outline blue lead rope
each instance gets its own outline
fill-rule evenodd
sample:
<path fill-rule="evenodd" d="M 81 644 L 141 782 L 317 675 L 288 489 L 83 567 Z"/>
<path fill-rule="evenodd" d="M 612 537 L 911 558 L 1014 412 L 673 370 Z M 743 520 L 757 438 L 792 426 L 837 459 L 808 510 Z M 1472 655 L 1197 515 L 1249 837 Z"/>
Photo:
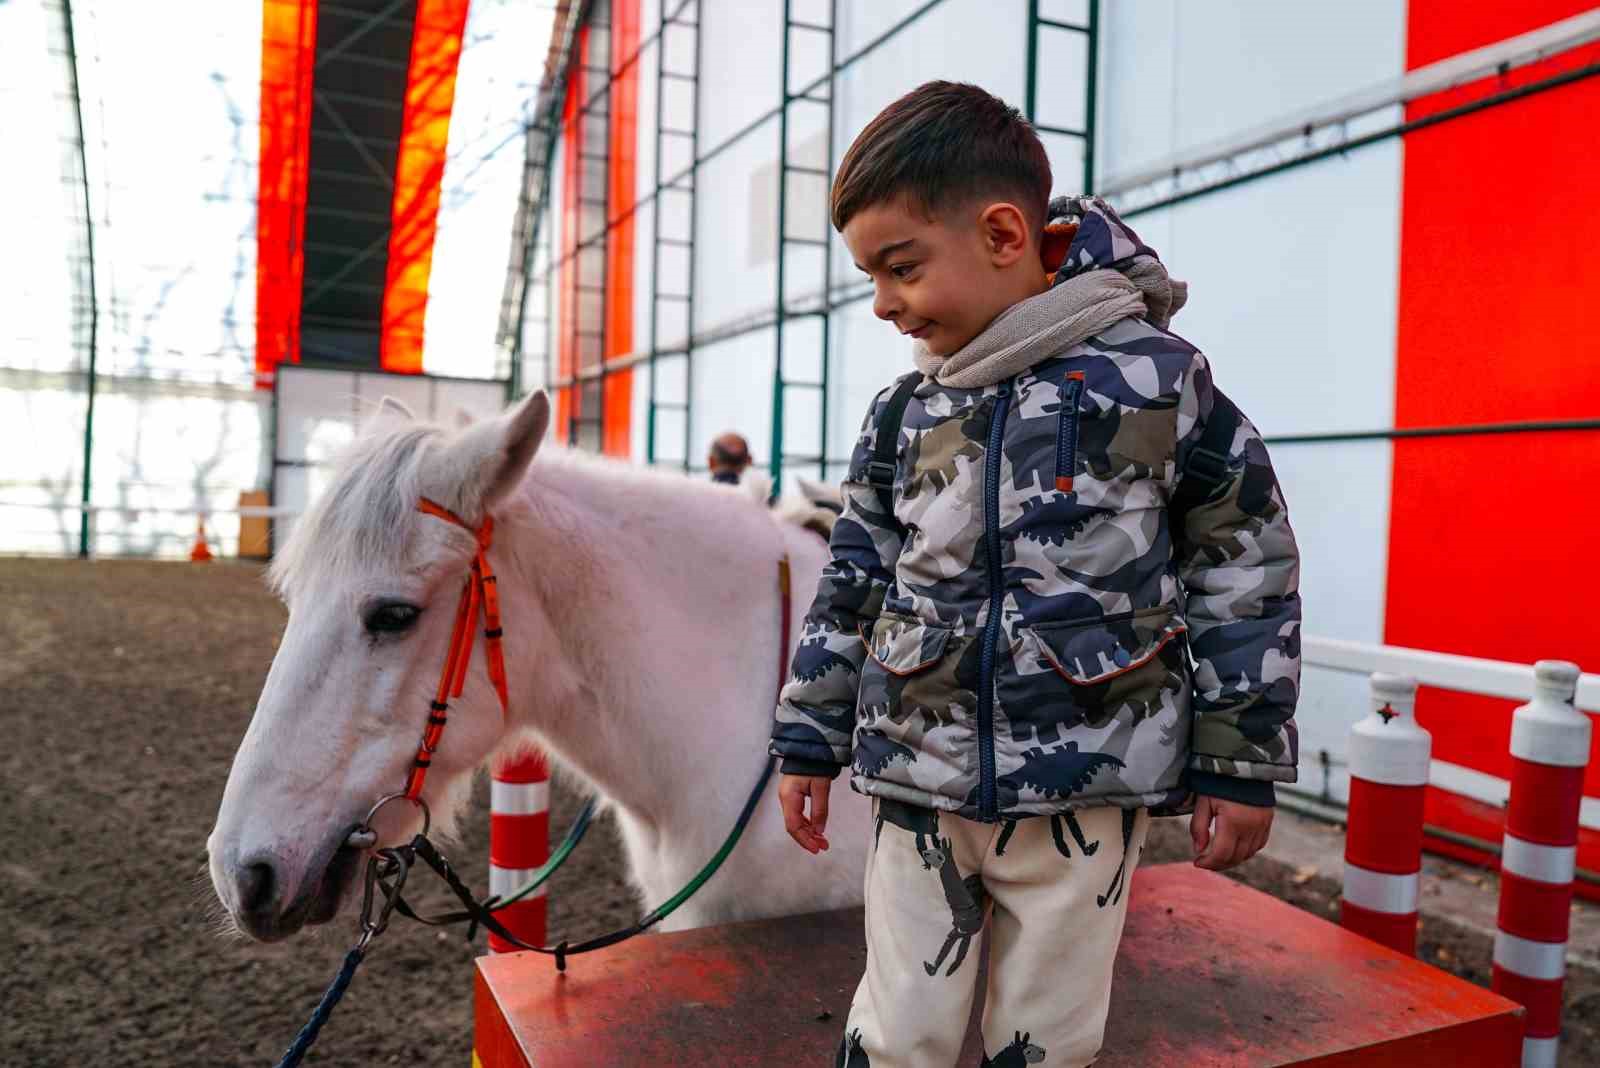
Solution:
<path fill-rule="evenodd" d="M 277 1068 L 297 1068 L 317 1038 L 318 1034 L 347 990 L 357 968 L 364 958 L 365 949 L 358 945 L 346 954 L 342 967 L 324 994 L 313 1013 L 278 1063 Z"/>

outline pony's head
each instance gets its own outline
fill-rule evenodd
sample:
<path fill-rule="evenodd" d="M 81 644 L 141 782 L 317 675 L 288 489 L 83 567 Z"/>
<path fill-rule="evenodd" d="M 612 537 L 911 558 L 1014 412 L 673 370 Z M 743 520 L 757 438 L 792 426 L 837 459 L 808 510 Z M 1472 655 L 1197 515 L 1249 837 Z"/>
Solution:
<path fill-rule="evenodd" d="M 214 890 L 241 930 L 268 942 L 334 916 L 359 867 L 361 854 L 345 841 L 378 799 L 403 788 L 449 646 L 458 598 L 477 547 L 473 533 L 417 509 L 424 496 L 475 526 L 519 485 L 549 424 L 549 401 L 538 392 L 501 417 L 453 431 L 417 423 L 394 401 L 344 455 L 330 488 L 298 523 L 273 564 L 272 579 L 289 608 L 288 622 L 247 732 L 236 755 L 208 847 Z M 505 731 L 497 698 L 483 671 L 480 639 L 462 697 L 452 702 L 450 722 L 428 774 L 423 796 L 433 810 L 447 817 L 476 767 L 490 754 Z M 381 842 L 395 842 L 419 828 L 420 814 L 414 805 L 386 805 L 374 822 Z"/>

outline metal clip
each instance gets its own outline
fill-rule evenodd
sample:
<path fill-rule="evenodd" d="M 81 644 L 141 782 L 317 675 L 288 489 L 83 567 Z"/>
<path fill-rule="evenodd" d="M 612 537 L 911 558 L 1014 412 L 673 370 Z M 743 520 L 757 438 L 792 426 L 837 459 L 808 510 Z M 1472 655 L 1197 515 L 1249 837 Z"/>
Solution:
<path fill-rule="evenodd" d="M 356 949 L 364 950 L 371 940 L 386 930 L 393 912 L 398 903 L 410 869 L 412 859 L 409 850 L 389 848 L 378 851 L 369 859 L 365 876 L 360 917 L 360 936 Z M 381 890 L 385 897 L 374 920 L 373 913 L 375 890 Z M 392 887 L 383 882 L 385 878 L 394 878 Z"/>

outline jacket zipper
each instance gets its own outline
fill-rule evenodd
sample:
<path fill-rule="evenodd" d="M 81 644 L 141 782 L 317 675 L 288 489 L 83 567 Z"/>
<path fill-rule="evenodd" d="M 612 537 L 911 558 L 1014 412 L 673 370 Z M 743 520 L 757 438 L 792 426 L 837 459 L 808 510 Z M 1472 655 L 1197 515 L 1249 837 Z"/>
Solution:
<path fill-rule="evenodd" d="M 1069 372 L 1063 381 L 1061 389 L 1061 405 L 1058 429 L 1056 461 L 1055 488 L 1058 492 L 1072 493 L 1079 428 L 1079 402 L 1084 385 L 1084 371 Z"/>
<path fill-rule="evenodd" d="M 997 818 L 997 808 L 993 720 L 995 665 L 1002 607 L 1003 587 L 999 541 L 999 484 L 1001 469 L 1003 431 L 1011 397 L 1011 382 L 1000 385 L 991 422 L 985 468 L 985 541 L 990 584 L 989 612 L 984 633 L 980 664 L 980 685 L 978 715 L 980 769 L 979 820 L 992 822 Z"/>

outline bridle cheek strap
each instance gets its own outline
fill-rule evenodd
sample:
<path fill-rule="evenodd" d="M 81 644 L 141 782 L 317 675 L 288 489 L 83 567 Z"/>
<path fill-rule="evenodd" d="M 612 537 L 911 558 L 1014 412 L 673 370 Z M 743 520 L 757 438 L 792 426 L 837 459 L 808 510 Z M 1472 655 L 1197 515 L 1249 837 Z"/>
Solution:
<path fill-rule="evenodd" d="M 426 773 L 446 726 L 449 700 L 462 694 L 476 635 L 476 623 L 481 610 L 483 617 L 487 671 L 504 713 L 508 713 L 509 703 L 496 577 L 487 558 L 493 535 L 493 517 L 486 516 L 476 529 L 448 509 L 426 498 L 420 498 L 418 511 L 440 518 L 472 533 L 479 544 L 459 600 L 449 649 L 420 745 L 407 779 L 404 796 L 413 801 L 420 796 Z"/>
<path fill-rule="evenodd" d="M 447 724 L 448 699 L 461 696 L 475 639 L 475 624 L 481 610 L 484 621 L 487 671 L 505 716 L 509 710 L 508 687 L 503 648 L 497 581 L 487 558 L 493 535 L 493 518 L 487 515 L 476 529 L 450 510 L 426 498 L 419 499 L 418 510 L 451 523 L 472 533 L 479 544 L 459 600 L 449 650 L 418 751 L 408 777 L 403 797 L 411 801 L 419 798 L 428 768 Z M 780 614 L 780 664 L 778 683 L 780 691 L 789 674 L 791 581 L 788 555 L 784 553 L 779 562 Z"/>

